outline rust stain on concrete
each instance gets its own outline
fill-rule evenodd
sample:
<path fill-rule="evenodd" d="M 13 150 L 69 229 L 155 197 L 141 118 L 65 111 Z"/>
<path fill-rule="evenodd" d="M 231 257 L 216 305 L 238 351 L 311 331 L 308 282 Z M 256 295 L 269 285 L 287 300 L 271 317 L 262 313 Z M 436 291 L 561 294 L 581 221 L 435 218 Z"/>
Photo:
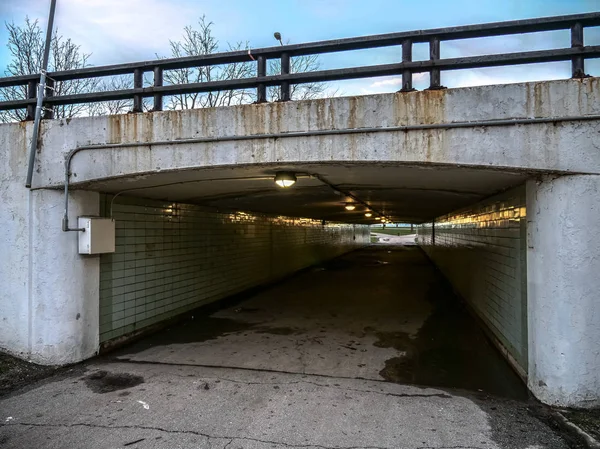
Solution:
<path fill-rule="evenodd" d="M 108 121 L 109 143 L 120 143 L 122 140 L 122 131 L 121 120 L 124 115 L 115 115 L 113 116 L 109 116 Z"/>
<path fill-rule="evenodd" d="M 327 125 L 326 122 L 325 102 L 321 100 L 316 102 L 316 124 L 318 129 L 325 129 Z"/>
<path fill-rule="evenodd" d="M 431 124 L 443 122 L 445 119 L 445 101 L 448 90 L 425 90 L 427 91 L 405 93 L 399 92 L 394 95 L 394 123 L 398 126 L 418 124 Z"/>
<path fill-rule="evenodd" d="M 359 101 L 358 97 L 354 96 L 348 98 L 349 106 L 348 128 L 355 128 L 359 127 L 357 123 L 358 123 L 358 113 L 359 107 L 358 103 Z"/>
<path fill-rule="evenodd" d="M 551 103 L 551 97 L 548 83 L 534 83 L 533 102 L 533 112 L 535 117 L 542 117 L 546 115 L 548 111 L 545 107 L 546 102 L 549 106 Z"/>

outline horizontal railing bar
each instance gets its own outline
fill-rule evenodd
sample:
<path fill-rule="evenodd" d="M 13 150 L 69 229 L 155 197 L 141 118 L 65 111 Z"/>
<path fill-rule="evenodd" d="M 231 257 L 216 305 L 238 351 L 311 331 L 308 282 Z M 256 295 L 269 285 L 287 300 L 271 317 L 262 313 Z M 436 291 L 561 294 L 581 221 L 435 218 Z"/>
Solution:
<path fill-rule="evenodd" d="M 436 37 L 442 41 L 495 36 L 567 29 L 576 22 L 581 23 L 583 27 L 600 26 L 600 12 L 511 21 L 403 32 L 340 39 L 256 49 L 250 49 L 253 58 L 263 56 L 268 59 L 279 58 L 283 52 L 292 56 L 296 56 L 383 47 L 401 44 L 403 40 L 410 39 L 413 43 L 428 42 L 430 38 Z M 156 67 L 168 70 L 252 61 L 247 50 L 237 51 L 179 58 L 162 59 L 79 69 L 49 73 L 50 77 L 58 81 L 127 74 L 131 74 L 137 69 L 152 71 Z M 0 78 L 0 87 L 20 86 L 39 79 L 39 74 Z"/>
<path fill-rule="evenodd" d="M 284 80 L 292 84 L 397 75 L 404 70 L 409 70 L 413 73 L 427 72 L 434 68 L 442 70 L 454 70 L 549 62 L 568 61 L 574 56 L 581 56 L 587 59 L 600 57 L 600 46 L 590 46 L 581 48 L 569 48 L 457 58 L 418 61 L 338 69 L 241 79 L 144 88 L 58 96 L 46 98 L 45 104 L 58 105 L 130 99 L 135 95 L 149 97 L 156 94 L 169 95 L 237 89 L 256 88 L 260 83 L 267 86 L 280 85 Z M 19 109 L 35 103 L 35 99 L 28 99 L 4 102 L 0 102 L 0 110 Z"/>

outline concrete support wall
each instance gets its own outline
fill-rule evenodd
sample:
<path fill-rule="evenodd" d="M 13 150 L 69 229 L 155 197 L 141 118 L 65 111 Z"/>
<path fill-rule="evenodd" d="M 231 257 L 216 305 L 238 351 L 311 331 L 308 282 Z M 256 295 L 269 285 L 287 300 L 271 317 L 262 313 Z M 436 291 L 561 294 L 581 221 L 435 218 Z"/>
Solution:
<path fill-rule="evenodd" d="M 546 403 L 562 406 L 593 407 L 600 406 L 600 239 L 598 235 L 600 228 L 600 176 L 567 176 L 555 179 L 547 177 L 540 181 L 531 181 L 527 183 L 528 239 L 527 261 L 528 265 L 529 339 L 529 387 L 538 398 Z"/>
<path fill-rule="evenodd" d="M 281 217 L 272 217 L 243 213 L 230 214 L 207 212 L 198 206 L 153 201 L 136 198 L 118 197 L 112 209 L 117 228 L 117 253 L 101 255 L 100 324 L 100 340 L 106 341 L 125 335 L 202 305 L 282 277 L 303 268 L 334 257 L 369 243 L 370 236 L 368 226 L 325 223 L 315 220 Z M 105 205 L 108 212 L 110 197 Z"/>
<path fill-rule="evenodd" d="M 22 186 L 23 179 L 2 180 L 2 202 L 8 210 L 0 214 L 0 222 L 3 234 L 0 244 L 0 279 L 3 286 L 0 290 L 0 348 L 21 357 L 41 364 L 58 365 L 76 362 L 94 355 L 98 347 L 99 258 L 95 257 L 85 257 L 78 255 L 77 232 L 66 233 L 61 230 L 63 196 L 60 192 L 48 190 L 29 191 Z M 71 199 L 72 218 L 81 215 L 97 215 L 99 211 L 99 194 L 92 192 L 76 192 Z"/>
<path fill-rule="evenodd" d="M 522 376 L 526 376 L 528 363 L 527 346 L 526 245 L 526 229 L 525 188 L 521 186 L 470 207 L 436 219 L 434 238 L 431 224 L 418 226 L 418 242 L 453 285 L 456 290 L 468 303 L 472 309 L 484 322 L 505 354 Z"/>
<path fill-rule="evenodd" d="M 0 243 L 0 349 L 41 364 L 58 365 L 80 361 L 93 355 L 98 347 L 99 258 L 95 257 L 83 257 L 78 254 L 78 237 L 76 232 L 64 233 L 60 227 L 64 208 L 64 194 L 55 190 L 30 190 L 25 188 L 30 135 L 30 127 L 20 123 L 1 126 L 0 145 L 4 152 L 0 162 L 0 226 L 2 232 Z M 99 193 L 78 191 L 70 197 L 71 219 L 75 220 L 78 215 L 97 215 L 99 211 Z"/>

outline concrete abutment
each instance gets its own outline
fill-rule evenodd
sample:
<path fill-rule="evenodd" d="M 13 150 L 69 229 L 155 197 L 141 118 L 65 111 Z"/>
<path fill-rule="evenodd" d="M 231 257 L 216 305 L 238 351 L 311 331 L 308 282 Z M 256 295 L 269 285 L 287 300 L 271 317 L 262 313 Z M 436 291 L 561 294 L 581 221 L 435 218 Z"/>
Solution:
<path fill-rule="evenodd" d="M 527 182 L 528 233 L 527 240 L 527 271 L 529 350 L 529 369 L 528 386 L 537 398 L 546 403 L 561 406 L 600 407 L 600 239 L 598 235 L 600 228 L 600 175 L 580 176 L 545 177 Z"/>
<path fill-rule="evenodd" d="M 78 255 L 78 242 L 75 233 L 62 232 L 60 225 L 64 208 L 64 194 L 55 190 L 24 190 L 18 195 L 12 196 L 12 214 L 3 221 L 3 234 L 0 251 L 3 255 L 2 274 L 9 277 L 6 288 L 1 296 L 1 309 L 0 344 L 2 348 L 20 357 L 45 365 L 62 365 L 80 361 L 95 355 L 98 345 L 99 261 L 97 257 L 87 257 Z M 69 197 L 72 216 L 93 216 L 99 214 L 99 193 L 80 191 Z"/>

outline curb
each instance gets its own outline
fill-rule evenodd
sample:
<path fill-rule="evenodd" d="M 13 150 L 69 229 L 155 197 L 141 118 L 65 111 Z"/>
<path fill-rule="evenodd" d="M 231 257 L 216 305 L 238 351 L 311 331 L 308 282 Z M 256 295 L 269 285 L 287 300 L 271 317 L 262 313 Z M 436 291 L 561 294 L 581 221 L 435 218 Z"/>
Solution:
<path fill-rule="evenodd" d="M 561 412 L 556 410 L 552 410 L 551 415 L 554 420 L 559 427 L 564 431 L 568 433 L 579 442 L 587 449 L 600 449 L 600 442 L 593 437 L 578 426 L 574 424 L 565 417 Z"/>

